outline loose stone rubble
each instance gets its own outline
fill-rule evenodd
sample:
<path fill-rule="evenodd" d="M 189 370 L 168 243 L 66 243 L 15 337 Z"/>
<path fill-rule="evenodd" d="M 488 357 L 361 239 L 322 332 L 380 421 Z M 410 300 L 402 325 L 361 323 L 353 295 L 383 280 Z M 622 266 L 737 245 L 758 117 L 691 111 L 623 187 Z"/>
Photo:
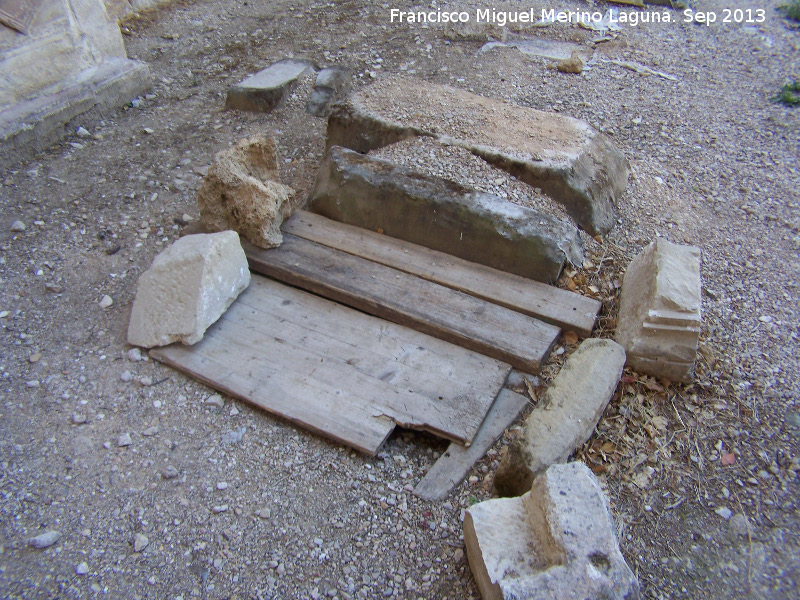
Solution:
<path fill-rule="evenodd" d="M 257 112 L 270 112 L 283 104 L 301 77 L 316 70 L 315 66 L 308 62 L 291 59 L 284 59 L 273 64 L 228 89 L 226 100 L 226 109 L 230 109 Z"/>
<path fill-rule="evenodd" d="M 556 463 L 564 462 L 574 450 L 591 436 L 618 384 L 625 362 L 625 352 L 621 346 L 610 340 L 591 338 L 583 341 L 579 347 L 568 359 L 536 407 L 527 418 L 522 435 L 511 443 L 496 472 L 494 479 L 495 490 L 502 496 L 518 496 L 528 491 L 536 475 Z"/>
<path fill-rule="evenodd" d="M 212 232 L 231 230 L 236 231 L 252 244 L 264 248 L 276 247 L 283 241 L 280 226 L 295 208 L 292 202 L 296 192 L 290 187 L 280 183 L 275 140 L 263 134 L 240 140 L 235 146 L 218 152 L 198 192 L 198 204 L 200 209 L 201 223 L 205 231 Z"/>
<path fill-rule="evenodd" d="M 464 522 L 464 537 L 470 566 L 484 600 L 555 600 L 579 598 L 586 600 L 635 600 L 639 598 L 638 581 L 620 552 L 608 503 L 596 478 L 582 462 L 551 466 L 535 480 L 530 491 L 521 497 L 485 501 L 466 510 Z"/>
<path fill-rule="evenodd" d="M 127 337 L 129 344 L 146 347 L 162 346 L 178 341 L 188 345 L 194 344 L 201 340 L 207 328 L 219 318 L 250 282 L 250 274 L 247 261 L 235 231 L 225 231 L 220 233 L 191 235 L 181 238 L 155 258 L 151 267 L 140 276 L 131 314 Z"/>
<path fill-rule="evenodd" d="M 626 349 L 628 366 L 639 372 L 668 379 L 672 381 L 691 382 L 698 347 L 701 324 L 701 300 L 700 251 L 698 247 L 674 244 L 659 238 L 648 246 L 632 260 L 625 275 L 621 292 L 619 317 L 615 338 Z"/>
<path fill-rule="evenodd" d="M 616 222 L 615 204 L 625 189 L 630 168 L 627 160 L 608 138 L 594 130 L 588 123 L 561 115 L 538 111 L 479 96 L 459 89 L 391 75 L 349 97 L 334 106 L 328 121 L 327 146 L 339 145 L 363 153 L 413 136 L 426 136 L 466 148 L 474 154 L 544 192 L 563 205 L 578 225 L 592 235 L 608 232 Z"/>
<path fill-rule="evenodd" d="M 567 260 L 575 264 L 582 263 L 582 246 L 576 229 L 569 224 L 533 210 L 438 177 L 427 176 L 383 160 L 375 159 L 340 147 L 331 147 L 325 157 L 309 201 L 310 209 L 331 219 L 376 231 L 468 260 L 534 279 L 551 282 L 557 278 Z"/>
<path fill-rule="evenodd" d="M 352 74 L 350 69 L 335 66 L 323 69 L 318 73 L 305 110 L 313 116 L 322 117 L 327 117 L 333 103 L 341 99 L 350 91 Z"/>

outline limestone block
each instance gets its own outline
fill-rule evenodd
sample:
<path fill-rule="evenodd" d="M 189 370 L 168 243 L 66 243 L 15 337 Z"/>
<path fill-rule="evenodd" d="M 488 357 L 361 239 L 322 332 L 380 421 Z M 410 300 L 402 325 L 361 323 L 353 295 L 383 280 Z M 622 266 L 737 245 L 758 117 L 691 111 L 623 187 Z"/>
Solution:
<path fill-rule="evenodd" d="M 277 247 L 283 240 L 280 227 L 284 219 L 290 215 L 294 208 L 292 201 L 296 193 L 292 188 L 279 182 L 279 176 L 276 145 L 273 139 L 263 135 L 240 140 L 235 146 L 217 153 L 198 192 L 198 200 L 201 222 L 207 232 L 235 230 L 252 244 L 264 248 Z"/>
<path fill-rule="evenodd" d="M 621 293 L 619 315 L 615 338 L 627 351 L 627 364 L 636 371 L 681 382 L 690 382 L 693 374 L 701 327 L 701 300 L 700 249 L 693 246 L 678 245 L 659 238 L 648 246 L 631 261 L 624 278 Z"/>
<path fill-rule="evenodd" d="M 325 157 L 309 200 L 311 210 L 328 218 L 375 231 L 478 263 L 537 280 L 551 282 L 557 278 L 566 260 L 579 264 L 582 256 L 582 246 L 576 229 L 568 223 L 489 194 L 482 193 L 442 178 L 427 176 L 384 160 L 375 159 L 343 148 L 331 147 Z"/>
<path fill-rule="evenodd" d="M 574 462 L 569 464 L 553 465 L 536 479 L 530 491 L 521 497 L 488 500 L 467 509 L 464 521 L 464 537 L 470 566 L 484 600 L 562 600 L 579 598 L 583 600 L 635 600 L 639 598 L 638 581 L 620 552 L 608 503 L 596 478 L 583 463 Z"/>
<path fill-rule="evenodd" d="M 315 71 L 315 67 L 310 63 L 303 61 L 291 59 L 283 59 L 247 78 L 238 84 L 229 88 L 226 100 L 226 109 L 232 109 L 257 112 L 269 112 L 282 105 L 302 76 Z"/>
<path fill-rule="evenodd" d="M 610 340 L 591 338 L 583 341 L 577 350 L 570 356 L 537 406 L 526 419 L 522 435 L 511 443 L 496 472 L 493 485 L 501 496 L 518 496 L 528 491 L 536 475 L 556 463 L 564 462 L 576 448 L 590 438 L 617 386 L 625 363 L 625 352 L 620 345 Z"/>
<path fill-rule="evenodd" d="M 627 160 L 608 138 L 595 130 L 586 122 L 557 114 L 539 111 L 476 95 L 463 90 L 391 75 L 348 97 L 333 107 L 328 123 L 327 146 L 339 145 L 362 153 L 415 136 L 426 136 L 466 148 L 474 154 L 544 192 L 563 205 L 578 225 L 593 235 L 609 231 L 616 222 L 615 203 L 625 189 L 630 168 Z"/>
<path fill-rule="evenodd" d="M 150 268 L 140 276 L 130 319 L 127 337 L 129 344 L 146 347 L 162 346 L 178 341 L 191 346 L 201 340 L 207 328 L 215 323 L 250 282 L 250 273 L 247 260 L 239 242 L 239 237 L 233 230 L 218 233 L 189 235 L 179 239 L 155 258 Z"/>

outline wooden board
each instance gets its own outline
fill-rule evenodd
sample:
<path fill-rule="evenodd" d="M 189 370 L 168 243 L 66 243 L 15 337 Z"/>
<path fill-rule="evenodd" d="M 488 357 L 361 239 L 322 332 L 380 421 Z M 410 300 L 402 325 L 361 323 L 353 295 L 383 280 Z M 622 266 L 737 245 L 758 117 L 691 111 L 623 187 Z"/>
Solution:
<path fill-rule="evenodd" d="M 528 316 L 401 271 L 285 233 L 284 243 L 276 249 L 264 250 L 243 244 L 252 270 L 318 294 L 396 323 L 407 326 L 503 361 L 529 373 L 537 373 L 561 331 L 556 327 Z"/>
<path fill-rule="evenodd" d="M 304 211 L 297 211 L 281 226 L 284 232 L 394 268 L 512 309 L 575 332 L 582 337 L 589 337 L 601 307 L 599 301 L 549 285 L 451 256 L 447 254 L 354 226 L 337 222 L 322 216 Z"/>
<path fill-rule="evenodd" d="M 396 424 L 432 432 L 452 440 L 470 443 L 479 429 L 510 369 L 509 365 L 399 325 L 393 324 L 254 274 L 249 287 L 195 346 L 172 345 L 150 351 L 154 358 L 198 378 L 218 390 L 254 404 L 309 429 L 370 454 L 375 454 Z"/>
<path fill-rule="evenodd" d="M 469 447 L 452 442 L 446 451 L 430 469 L 414 490 L 415 494 L 429 501 L 441 500 L 447 497 L 455 486 L 461 483 L 476 462 L 482 458 L 486 452 L 515 420 L 526 406 L 527 398 L 508 389 L 503 389 L 499 394 L 478 433 Z"/>

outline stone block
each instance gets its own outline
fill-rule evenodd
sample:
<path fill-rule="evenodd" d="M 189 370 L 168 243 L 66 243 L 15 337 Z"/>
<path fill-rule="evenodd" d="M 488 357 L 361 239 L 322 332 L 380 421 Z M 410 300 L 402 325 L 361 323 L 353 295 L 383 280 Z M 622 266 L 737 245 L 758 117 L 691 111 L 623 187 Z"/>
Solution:
<path fill-rule="evenodd" d="M 680 382 L 690 382 L 693 375 L 701 327 L 701 253 L 698 247 L 674 244 L 659 238 L 648 246 L 632 260 L 624 277 L 620 300 L 620 307 L 615 339 L 626 349 L 628 366 L 639 372 Z"/>
<path fill-rule="evenodd" d="M 302 76 L 315 71 L 315 66 L 309 62 L 292 59 L 284 59 L 273 64 L 228 89 L 226 101 L 226 109 L 231 109 L 256 112 L 269 112 L 282 105 Z"/>
<path fill-rule="evenodd" d="M 596 478 L 582 462 L 551 466 L 535 480 L 530 491 L 520 497 L 488 500 L 467 509 L 464 521 L 464 537 L 470 566 L 484 600 L 635 600 L 639 598 L 638 581 L 620 552 L 608 503 Z"/>
<path fill-rule="evenodd" d="M 250 282 L 248 263 L 235 231 L 225 231 L 220 233 L 190 235 L 179 239 L 155 258 L 150 268 L 140 276 L 131 314 L 127 336 L 129 344 L 146 347 L 162 346 L 178 341 L 191 346 L 201 340 L 207 328 L 215 323 Z"/>
<path fill-rule="evenodd" d="M 305 110 L 313 116 L 322 117 L 327 117 L 332 104 L 341 99 L 350 91 L 352 75 L 352 70 L 335 66 L 323 69 L 318 73 Z"/>
<path fill-rule="evenodd" d="M 620 345 L 610 340 L 591 338 L 583 341 L 577 350 L 570 356 L 537 406 L 526 419 L 522 435 L 510 444 L 495 474 L 494 487 L 501 496 L 518 496 L 528 491 L 535 477 L 551 465 L 566 461 L 573 451 L 591 436 L 618 384 L 625 362 L 625 352 Z"/>
<path fill-rule="evenodd" d="M 628 161 L 609 139 L 592 128 L 588 123 L 565 116 L 513 105 L 499 100 L 482 97 L 463 90 L 391 75 L 348 97 L 333 107 L 328 123 L 327 146 L 342 146 L 362 153 L 415 136 L 433 137 L 450 144 L 461 146 L 530 185 L 538 188 L 563 205 L 578 225 L 592 235 L 608 232 L 616 222 L 615 203 L 625 189 L 630 168 Z"/>
<path fill-rule="evenodd" d="M 282 242 L 281 225 L 294 209 L 295 190 L 279 182 L 279 173 L 276 142 L 268 136 L 260 135 L 240 140 L 235 146 L 217 153 L 198 192 L 201 226 L 208 232 L 235 230 L 252 244 L 264 248 L 276 247 Z"/>
<path fill-rule="evenodd" d="M 577 230 L 569 224 L 549 216 L 489 194 L 482 193 L 442 178 L 427 176 L 383 160 L 372 158 L 344 148 L 333 147 L 327 152 L 308 203 L 312 211 L 335 220 L 375 231 L 465 259 L 529 278 L 550 282 L 557 278 L 566 260 L 577 263 L 581 261 L 582 249 Z"/>

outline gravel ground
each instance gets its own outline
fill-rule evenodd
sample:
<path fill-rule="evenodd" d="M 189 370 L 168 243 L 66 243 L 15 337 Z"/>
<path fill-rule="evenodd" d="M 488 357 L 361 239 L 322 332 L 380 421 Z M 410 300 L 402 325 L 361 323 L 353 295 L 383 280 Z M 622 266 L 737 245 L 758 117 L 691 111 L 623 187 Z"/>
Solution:
<path fill-rule="evenodd" d="M 149 94 L 102 120 L 75 121 L 84 131 L 0 175 L 2 216 L 0 231 L 0 428 L 0 589 L 5 598 L 252 598 L 478 598 L 461 543 L 462 509 L 491 495 L 491 477 L 502 449 L 519 430 L 513 427 L 445 503 L 426 503 L 409 493 L 446 445 L 427 434 L 397 432 L 377 458 L 366 458 L 231 399 L 224 402 L 209 389 L 133 351 L 123 341 L 137 277 L 190 219 L 197 218 L 196 191 L 214 153 L 252 132 L 274 132 L 283 158 L 283 179 L 303 196 L 309 191 L 324 144 L 325 122 L 303 113 L 310 82 L 301 85 L 285 107 L 269 116 L 222 111 L 225 88 L 273 61 L 290 55 L 354 68 L 356 88 L 387 72 L 402 72 L 523 105 L 582 118 L 611 135 L 633 164 L 633 177 L 620 203 L 621 223 L 605 240 L 586 239 L 587 261 L 564 275 L 559 283 L 605 301 L 598 335 L 613 334 L 619 282 L 628 260 L 656 235 L 703 248 L 704 322 L 696 382 L 682 387 L 627 372 L 594 437 L 576 454 L 597 472 L 612 502 L 624 555 L 639 577 L 645 598 L 797 598 L 800 581 L 798 486 L 800 423 L 797 295 L 800 237 L 800 112 L 769 101 L 790 78 L 800 76 L 800 34 L 766 1 L 764 23 L 688 24 L 674 11 L 673 22 L 625 26 L 613 40 L 596 43 L 591 68 L 576 76 L 548 69 L 548 62 L 505 47 L 477 54 L 487 37 L 480 32 L 389 23 L 389 6 L 364 2 L 300 3 L 251 1 L 246 3 L 184 2 L 124 22 L 128 54 L 150 64 L 154 83 Z M 572 25 L 551 25 L 525 34 L 584 45 L 599 34 Z M 545 385 L 575 345 L 564 345 L 541 375 Z M 696 9 L 751 8 L 735 1 L 696 0 Z M 506 8 L 573 8 L 586 3 L 511 3 Z M 609 60 L 635 62 L 671 76 L 643 75 Z M 34 549 L 28 541 L 51 530 L 61 533 L 52 545 Z M 459 11 L 488 7 L 471 1 L 458 4 Z"/>

